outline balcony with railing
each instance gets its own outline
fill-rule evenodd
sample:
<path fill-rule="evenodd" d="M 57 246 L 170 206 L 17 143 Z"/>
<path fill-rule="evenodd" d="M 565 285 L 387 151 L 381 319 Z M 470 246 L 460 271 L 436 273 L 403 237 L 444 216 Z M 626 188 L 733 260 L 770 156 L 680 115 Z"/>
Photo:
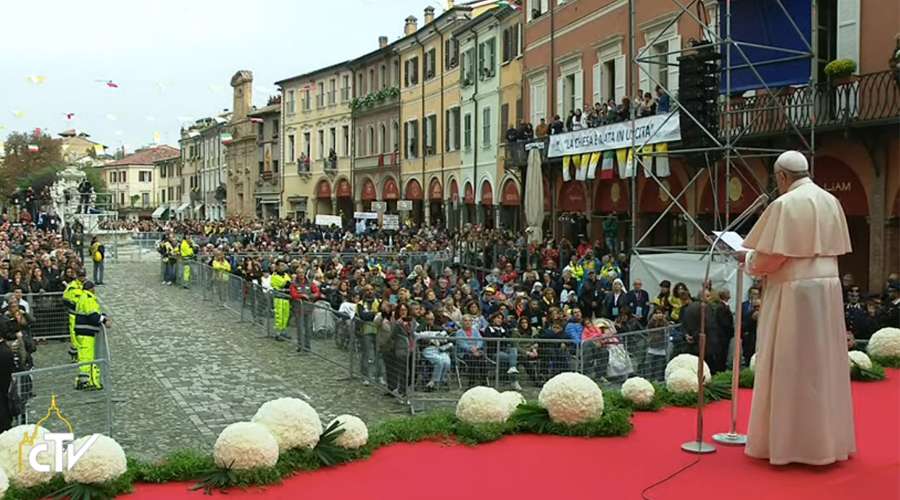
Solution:
<path fill-rule="evenodd" d="M 399 152 L 395 152 L 393 153 L 384 153 L 359 157 L 356 158 L 354 162 L 354 170 L 362 170 L 386 168 L 396 168 L 399 166 L 400 158 Z"/>
<path fill-rule="evenodd" d="M 261 172 L 256 182 L 256 192 L 259 194 L 273 194 L 281 192 L 281 177 L 280 172 L 274 172 L 271 170 L 266 170 Z"/>
<path fill-rule="evenodd" d="M 733 130 L 748 137 L 774 135 L 792 132 L 795 126 L 800 131 L 810 129 L 814 123 L 817 130 L 825 131 L 853 127 L 877 126 L 881 124 L 896 123 L 900 115 L 900 82 L 893 71 L 865 74 L 838 82 L 830 81 L 821 82 L 813 86 L 783 88 L 768 94 L 759 94 L 755 96 L 732 98 L 730 118 L 723 102 L 720 117 L 723 128 L 730 121 Z"/>

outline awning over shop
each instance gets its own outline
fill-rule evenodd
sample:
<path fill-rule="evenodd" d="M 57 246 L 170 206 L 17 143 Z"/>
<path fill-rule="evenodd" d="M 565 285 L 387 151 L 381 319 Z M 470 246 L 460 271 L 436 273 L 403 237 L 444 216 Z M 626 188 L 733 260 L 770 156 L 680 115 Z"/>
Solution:
<path fill-rule="evenodd" d="M 161 206 L 156 208 L 152 214 L 152 218 L 157 219 L 162 218 L 163 215 L 168 211 L 168 207 L 164 206 Z"/>
<path fill-rule="evenodd" d="M 183 203 L 174 211 L 177 213 L 181 213 L 183 212 L 190 207 L 190 203 Z"/>

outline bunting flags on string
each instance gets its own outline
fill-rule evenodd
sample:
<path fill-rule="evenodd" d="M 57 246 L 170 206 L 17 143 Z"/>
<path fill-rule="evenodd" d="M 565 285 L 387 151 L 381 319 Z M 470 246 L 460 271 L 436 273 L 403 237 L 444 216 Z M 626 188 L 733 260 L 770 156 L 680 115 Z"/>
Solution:
<path fill-rule="evenodd" d="M 656 175 L 659 177 L 667 177 L 671 174 L 670 170 L 667 143 L 660 143 L 656 145 L 656 151 L 658 154 L 655 159 L 656 160 L 655 169 Z"/>
<path fill-rule="evenodd" d="M 586 181 L 586 169 L 583 165 L 582 160 L 583 159 L 581 155 L 573 155 L 572 159 L 575 169 L 575 180 L 582 181 Z"/>
<path fill-rule="evenodd" d="M 616 151 L 617 161 L 618 159 L 619 177 L 622 178 L 629 178 L 635 175 L 634 166 L 633 150 L 629 148 L 623 148 Z"/>
<path fill-rule="evenodd" d="M 571 158 L 570 156 L 564 156 L 562 162 L 562 173 L 563 181 L 568 182 L 572 179 L 570 170 L 569 169 Z"/>
<path fill-rule="evenodd" d="M 588 170 L 587 175 L 588 179 L 595 179 L 596 175 L 596 169 L 601 157 L 601 153 L 595 152 L 590 154 L 590 157 L 588 165 Z"/>
<path fill-rule="evenodd" d="M 604 152 L 602 162 L 600 176 L 600 180 L 610 180 L 614 178 L 614 174 L 615 152 L 611 150 Z"/>

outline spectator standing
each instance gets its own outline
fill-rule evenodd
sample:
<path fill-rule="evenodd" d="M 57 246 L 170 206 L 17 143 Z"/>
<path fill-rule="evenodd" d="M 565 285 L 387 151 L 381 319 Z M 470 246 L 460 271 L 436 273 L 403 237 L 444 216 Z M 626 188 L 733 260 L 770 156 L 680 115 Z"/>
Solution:
<path fill-rule="evenodd" d="M 535 136 L 538 138 L 542 138 L 548 136 L 550 133 L 550 128 L 546 121 L 542 116 L 538 125 L 535 129 Z"/>
<path fill-rule="evenodd" d="M 92 258 L 93 266 L 93 280 L 96 285 L 103 285 L 105 257 L 105 246 L 94 236 L 91 241 L 90 248 L 90 254 Z"/>
<path fill-rule="evenodd" d="M 550 126 L 550 133 L 553 135 L 562 134 L 565 130 L 565 124 L 561 119 L 559 115 L 554 115 L 553 121 Z"/>
<path fill-rule="evenodd" d="M 656 87 L 657 100 L 656 113 L 659 114 L 667 114 L 670 110 L 670 96 L 663 90 L 661 86 Z"/>
<path fill-rule="evenodd" d="M 634 314 L 635 318 L 643 324 L 647 323 L 649 316 L 649 311 L 650 301 L 648 292 L 642 288 L 642 280 L 636 279 L 633 283 L 633 287 L 626 295 L 626 304 Z"/>

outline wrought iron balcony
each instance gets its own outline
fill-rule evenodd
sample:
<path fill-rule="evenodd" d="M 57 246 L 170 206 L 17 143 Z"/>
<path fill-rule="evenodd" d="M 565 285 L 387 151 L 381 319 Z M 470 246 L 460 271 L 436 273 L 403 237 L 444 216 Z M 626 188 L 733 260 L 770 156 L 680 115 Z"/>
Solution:
<path fill-rule="evenodd" d="M 543 143 L 544 147 L 539 150 L 542 158 L 542 162 L 547 160 L 546 153 L 549 143 L 549 136 L 542 138 L 538 138 L 528 141 L 521 141 L 507 142 L 500 145 L 500 155 L 503 157 L 505 168 L 522 168 L 527 165 L 529 152 L 526 148 L 527 145 L 537 143 Z"/>
<path fill-rule="evenodd" d="M 862 75 L 838 82 L 831 81 L 821 82 L 814 86 L 783 88 L 771 94 L 762 94 L 745 98 L 732 98 L 730 117 L 725 112 L 725 106 L 723 102 L 720 116 L 724 127 L 730 118 L 733 129 L 748 137 L 780 134 L 793 131 L 794 127 L 801 131 L 810 128 L 815 122 L 816 130 L 831 130 L 849 127 L 871 126 L 896 122 L 900 115 L 900 83 L 892 70 Z"/>

